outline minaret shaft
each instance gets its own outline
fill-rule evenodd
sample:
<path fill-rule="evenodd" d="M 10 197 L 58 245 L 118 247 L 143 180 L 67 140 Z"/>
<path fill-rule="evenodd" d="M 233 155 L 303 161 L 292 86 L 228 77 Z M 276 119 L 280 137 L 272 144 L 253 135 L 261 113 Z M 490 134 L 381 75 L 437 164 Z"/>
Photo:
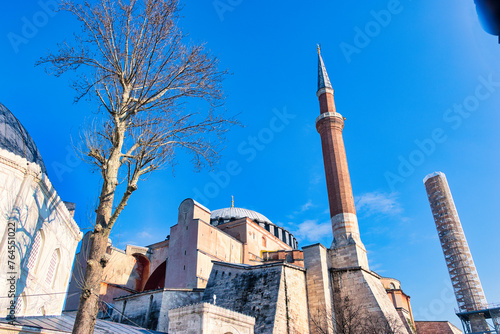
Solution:
<path fill-rule="evenodd" d="M 344 127 L 344 117 L 336 111 L 334 99 L 334 92 L 318 48 L 318 88 L 317 95 L 320 107 L 320 114 L 316 120 L 316 126 L 321 138 L 322 148 L 333 234 L 333 242 L 327 253 L 327 264 L 328 270 L 321 270 L 329 279 L 329 291 L 320 292 L 318 301 L 324 300 L 324 303 L 314 303 L 321 315 L 330 310 L 334 315 L 331 319 L 342 319 L 345 315 L 345 301 L 347 300 L 368 319 L 379 319 L 386 322 L 390 327 L 392 333 L 407 334 L 414 333 L 404 315 L 399 315 L 382 284 L 379 276 L 369 270 L 367 255 L 360 237 L 342 132 Z M 319 261 L 315 260 L 305 264 L 309 273 Z M 316 279 L 324 276 L 313 274 L 314 280 L 314 290 L 323 285 L 316 283 Z M 312 246 L 304 252 L 306 260 L 306 251 L 310 254 L 314 252 L 314 247 Z M 341 324 L 337 322 L 338 326 L 334 326 L 332 332 L 336 329 L 341 329 Z M 321 245 L 318 249 L 317 255 L 321 254 Z M 326 306 L 327 300 L 331 300 L 331 305 Z"/>
<path fill-rule="evenodd" d="M 345 150 L 342 134 L 343 120 L 338 117 L 324 118 L 317 123 L 317 129 L 321 136 L 324 163 L 331 219 L 340 214 L 349 213 L 354 215 L 356 214 L 353 197 Z M 352 232 L 360 233 L 357 230 Z"/>
<path fill-rule="evenodd" d="M 344 249 L 336 253 L 340 255 L 335 266 L 340 267 L 361 266 L 368 269 L 368 262 L 366 256 L 366 251 L 360 239 L 359 231 L 351 184 L 343 138 L 342 133 L 344 125 L 344 118 L 336 110 L 334 99 L 334 92 L 327 74 L 321 55 L 318 55 L 318 90 L 317 94 L 320 107 L 320 115 L 316 121 L 316 127 L 321 137 L 324 164 L 333 234 L 332 248 L 341 248 Z"/>
<path fill-rule="evenodd" d="M 330 112 L 336 112 L 335 104 L 334 101 L 334 97 L 332 93 L 326 93 L 326 91 L 318 97 L 320 105 L 320 111 L 321 113 Z"/>

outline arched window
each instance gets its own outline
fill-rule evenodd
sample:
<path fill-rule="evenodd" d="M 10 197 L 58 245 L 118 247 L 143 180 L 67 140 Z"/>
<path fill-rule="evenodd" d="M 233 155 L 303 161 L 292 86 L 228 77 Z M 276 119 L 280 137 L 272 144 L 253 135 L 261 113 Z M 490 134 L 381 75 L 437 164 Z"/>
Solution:
<path fill-rule="evenodd" d="M 54 278 L 56 277 L 57 272 L 60 260 L 60 258 L 59 249 L 55 249 L 52 254 L 49 265 L 48 272 L 47 270 L 46 283 L 50 286 L 52 286 L 55 280 Z"/>
<path fill-rule="evenodd" d="M 15 315 L 18 316 L 22 315 L 22 314 L 24 310 L 25 303 L 24 298 L 25 300 L 25 295 L 23 292 L 22 294 L 18 296 L 18 298 L 16 302 L 15 311 Z"/>
<path fill-rule="evenodd" d="M 40 229 L 39 231 L 37 231 L 33 242 L 31 248 L 30 256 L 29 257 L 27 267 L 30 270 L 35 270 L 38 260 L 41 248 L 42 248 L 43 241 L 43 237 Z"/>
<path fill-rule="evenodd" d="M 395 284 L 391 282 L 390 285 L 390 289 L 396 289 L 396 288 Z"/>
<path fill-rule="evenodd" d="M 267 247 L 267 244 L 266 239 L 263 235 L 262 240 L 262 245 L 263 247 Z"/>

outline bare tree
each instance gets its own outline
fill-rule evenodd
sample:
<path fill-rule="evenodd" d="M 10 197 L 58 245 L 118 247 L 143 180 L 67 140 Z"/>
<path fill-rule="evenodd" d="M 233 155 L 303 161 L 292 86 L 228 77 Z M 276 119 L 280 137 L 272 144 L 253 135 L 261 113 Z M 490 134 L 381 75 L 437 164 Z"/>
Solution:
<path fill-rule="evenodd" d="M 70 70 L 82 70 L 74 84 L 78 94 L 75 101 L 88 96 L 96 102 L 99 117 L 84 133 L 82 151 L 84 156 L 102 175 L 102 183 L 83 287 L 73 333 L 93 333 L 97 313 L 100 283 L 103 270 L 108 260 L 105 255 L 107 240 L 116 221 L 143 176 L 173 161 L 176 148 L 184 148 L 192 153 L 195 169 L 217 162 L 221 139 L 230 126 L 237 123 L 234 119 L 214 114 L 223 101 L 221 82 L 227 72 L 218 70 L 218 60 L 207 53 L 202 45 L 189 45 L 185 36 L 177 26 L 179 15 L 179 0 L 115 0 L 83 1 L 62 0 L 60 9 L 74 15 L 82 25 L 82 33 L 75 36 L 75 40 L 70 43 L 60 43 L 58 51 L 40 59 L 37 64 L 48 64 L 52 74 L 59 76 Z M 208 102 L 209 112 L 202 114 L 184 111 L 186 98 L 199 98 Z"/>

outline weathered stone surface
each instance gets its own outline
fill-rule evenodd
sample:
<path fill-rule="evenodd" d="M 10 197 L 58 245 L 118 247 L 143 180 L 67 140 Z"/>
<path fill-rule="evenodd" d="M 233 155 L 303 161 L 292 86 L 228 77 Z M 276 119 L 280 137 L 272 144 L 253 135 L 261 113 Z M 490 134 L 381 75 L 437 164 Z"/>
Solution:
<path fill-rule="evenodd" d="M 216 262 L 214 266 L 202 300 L 209 303 L 213 301 L 213 296 L 216 295 L 216 305 L 241 313 L 253 316 L 256 322 L 255 329 L 255 333 L 270 333 L 273 331 L 281 277 L 281 266 L 267 266 L 261 269 L 242 266 L 230 266 L 224 263 Z"/>
<path fill-rule="evenodd" d="M 255 333 L 308 333 L 307 301 L 304 269 L 298 267 L 280 263 L 274 264 L 254 266 L 240 266 L 215 261 L 212 272 L 203 297 L 203 302 L 213 302 L 213 296 L 216 295 L 216 305 L 241 313 L 249 315 L 255 318 Z"/>
<path fill-rule="evenodd" d="M 418 334 L 462 334 L 462 331 L 448 321 L 415 321 L 416 328 Z"/>
<path fill-rule="evenodd" d="M 333 284 L 336 289 L 334 289 L 334 302 L 347 296 L 354 307 L 359 308 L 375 319 L 385 319 L 391 326 L 396 333 L 409 333 L 389 298 L 380 280 L 380 276 L 376 275 L 375 273 L 358 268 L 350 268 L 352 269 L 332 270 Z M 335 306 L 340 303 L 334 303 Z"/>
<path fill-rule="evenodd" d="M 307 294 L 309 322 L 311 333 L 316 333 L 315 329 L 319 327 L 323 329 L 329 334 L 333 333 L 332 312 L 332 307 L 333 303 L 332 296 L 332 288 L 328 268 L 328 256 L 326 247 L 320 244 L 315 244 L 303 248 L 304 256 L 304 263 L 306 270 Z"/>
<path fill-rule="evenodd" d="M 157 329 L 158 331 L 167 332 L 169 327 L 169 323 L 168 310 L 188 305 L 195 304 L 200 302 L 203 294 L 203 289 L 164 289 L 162 296 L 161 308 L 160 310 Z"/>
<path fill-rule="evenodd" d="M 112 313 L 112 320 L 118 322 L 150 329 L 156 330 L 162 303 L 163 295 L 163 290 L 158 290 L 154 291 L 150 291 L 127 296 L 125 297 L 115 299 L 115 309 Z"/>
<path fill-rule="evenodd" d="M 306 286 L 305 277 L 305 271 L 292 266 L 284 265 L 283 267 L 280 285 L 274 328 L 273 333 L 278 334 L 309 334 L 309 323 Z"/>
<path fill-rule="evenodd" d="M 255 318 L 214 305 L 207 303 L 200 303 L 170 310 L 168 314 L 171 320 L 169 326 L 168 333 L 185 334 L 225 334 L 229 333 L 248 334 L 253 334 L 254 330 Z"/>

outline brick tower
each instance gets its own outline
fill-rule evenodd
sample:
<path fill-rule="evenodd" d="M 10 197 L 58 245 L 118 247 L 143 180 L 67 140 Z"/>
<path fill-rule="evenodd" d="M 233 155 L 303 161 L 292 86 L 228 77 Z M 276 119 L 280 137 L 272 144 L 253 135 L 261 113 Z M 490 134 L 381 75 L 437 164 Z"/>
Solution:
<path fill-rule="evenodd" d="M 333 240 L 331 248 L 327 250 L 327 254 L 318 246 L 312 246 L 304 250 L 305 265 L 311 278 L 311 299 L 316 304 L 311 306 L 312 314 L 328 314 L 333 313 L 336 319 L 345 318 L 347 312 L 355 310 L 362 311 L 358 318 L 389 325 L 395 333 L 413 333 L 405 318 L 397 313 L 380 280 L 380 276 L 369 270 L 368 262 L 365 247 L 361 241 L 342 134 L 344 123 L 344 117 L 336 111 L 334 100 L 334 91 L 331 84 L 318 46 L 318 87 L 317 94 L 320 106 L 320 114 L 316 120 L 316 127 L 321 137 L 322 147 L 333 235 Z M 328 288 L 322 283 L 330 279 Z M 319 259 L 323 256 L 328 259 L 326 263 Z M 326 270 L 330 273 L 329 278 L 326 274 Z"/>
<path fill-rule="evenodd" d="M 344 117 L 336 111 L 334 99 L 334 91 L 332 87 L 318 46 L 318 89 L 317 94 L 320 106 L 320 115 L 316 120 L 316 127 L 321 137 L 323 156 L 326 178 L 333 235 L 332 249 L 336 249 L 336 255 L 333 266 L 339 268 L 360 266 L 368 270 L 368 264 L 365 247 L 361 241 L 348 168 L 342 133 L 344 125 Z"/>
<path fill-rule="evenodd" d="M 453 200 L 445 174 L 441 172 L 435 172 L 424 177 L 424 183 L 440 241 L 459 308 L 460 312 L 470 312 L 482 310 L 487 307 L 485 298 L 472 256 L 470 252 L 455 205 Z M 482 332 L 488 329 L 484 315 L 480 313 L 475 313 L 470 316 L 470 324 L 472 332 Z"/>

